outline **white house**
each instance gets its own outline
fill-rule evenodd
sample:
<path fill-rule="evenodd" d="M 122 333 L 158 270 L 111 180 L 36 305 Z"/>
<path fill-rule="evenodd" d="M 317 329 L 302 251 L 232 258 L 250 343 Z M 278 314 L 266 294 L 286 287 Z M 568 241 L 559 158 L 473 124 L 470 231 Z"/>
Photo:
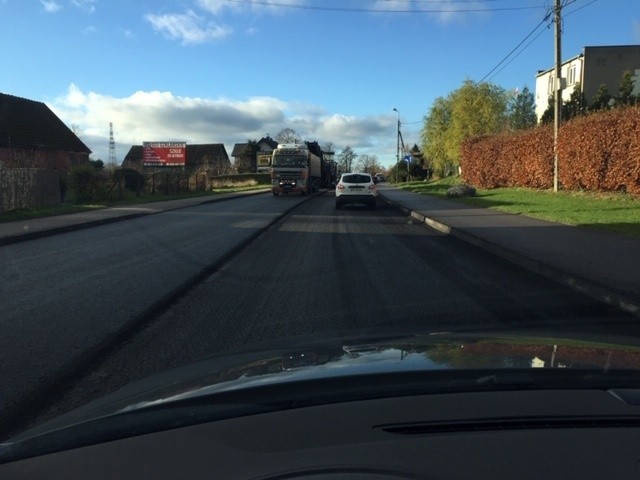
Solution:
<path fill-rule="evenodd" d="M 606 85 L 610 94 L 617 93 L 621 77 L 627 69 L 634 74 L 635 84 L 634 94 L 640 93 L 640 45 L 621 45 L 617 46 L 585 46 L 582 53 L 564 62 L 561 67 L 561 77 L 563 84 L 562 101 L 568 101 L 578 82 L 580 83 L 587 102 L 591 102 L 601 84 Z M 554 68 L 538 71 L 536 78 L 535 98 L 536 102 L 536 114 L 539 122 L 549 104 L 549 98 L 553 96 L 553 86 L 555 82 Z"/>

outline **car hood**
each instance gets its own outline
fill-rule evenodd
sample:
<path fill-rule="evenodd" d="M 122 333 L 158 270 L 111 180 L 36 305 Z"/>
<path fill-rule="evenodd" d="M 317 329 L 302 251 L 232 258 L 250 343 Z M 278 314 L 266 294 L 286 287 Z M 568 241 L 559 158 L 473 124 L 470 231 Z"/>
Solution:
<path fill-rule="evenodd" d="M 132 384 L 116 392 L 19 435 L 15 440 L 22 439 L 100 418 L 140 411 L 200 398 L 210 399 L 223 394 L 247 392 L 266 387 L 286 386 L 307 382 L 348 379 L 366 376 L 424 374 L 444 378 L 455 372 L 529 372 L 557 370 L 562 369 L 603 373 L 614 371 L 640 371 L 640 345 L 629 339 L 608 339 L 606 343 L 583 338 L 530 336 L 505 334 L 432 332 L 427 334 L 410 334 L 358 337 L 342 337 L 317 341 L 307 339 L 286 345 L 221 356 L 164 372 Z"/>

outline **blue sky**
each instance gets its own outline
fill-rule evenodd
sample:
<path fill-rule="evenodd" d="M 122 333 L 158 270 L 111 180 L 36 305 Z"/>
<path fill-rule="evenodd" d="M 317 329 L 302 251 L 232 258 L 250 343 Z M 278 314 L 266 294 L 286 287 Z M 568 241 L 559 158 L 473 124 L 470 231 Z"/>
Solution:
<path fill-rule="evenodd" d="M 333 142 L 338 152 L 348 144 L 359 154 L 376 154 L 385 166 L 395 161 L 397 107 L 406 144 L 418 143 L 423 119 L 435 98 L 458 88 L 466 78 L 479 82 L 529 34 L 522 47 L 486 79 L 509 90 L 526 86 L 535 89 L 535 71 L 553 66 L 553 27 L 543 20 L 554 0 L 0 0 L 0 92 L 44 102 L 93 149 L 93 158 L 108 159 L 109 121 L 114 123 L 117 160 L 121 161 L 131 145 L 154 140 L 179 140 L 191 143 L 224 143 L 230 155 L 233 144 L 276 134 L 283 128 L 294 128 L 306 141 Z M 563 58 L 579 55 L 585 45 L 640 44 L 640 0 L 563 0 Z"/>

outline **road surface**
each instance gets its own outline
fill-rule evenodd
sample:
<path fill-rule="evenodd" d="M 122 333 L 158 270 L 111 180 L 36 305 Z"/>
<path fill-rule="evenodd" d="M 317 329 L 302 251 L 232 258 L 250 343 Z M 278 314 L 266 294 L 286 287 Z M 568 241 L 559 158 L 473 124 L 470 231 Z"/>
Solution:
<path fill-rule="evenodd" d="M 71 377 L 52 390 L 46 400 L 30 404 L 30 423 L 37 423 L 153 373 L 221 353 L 295 337 L 336 335 L 357 331 L 398 331 L 419 328 L 432 332 L 460 329 L 528 329 L 545 332 L 556 330 L 638 334 L 634 318 L 524 270 L 461 241 L 430 229 L 381 202 L 376 211 L 354 206 L 335 211 L 332 194 L 303 199 L 264 196 L 201 206 L 17 245 L 3 252 L 2 284 L 12 283 L 0 293 L 11 314 L 2 318 L 2 328 L 11 333 L 2 338 L 2 364 L 10 369 L 8 377 L 16 386 L 25 375 L 32 383 L 47 374 L 56 379 L 56 362 L 97 342 L 128 319 L 145 317 L 140 327 L 105 345 Z M 203 270 L 210 272 L 152 311 L 149 306 Z M 231 256 L 223 256 L 298 202 L 299 206 Z M 7 349 L 19 353 L 12 359 Z"/>

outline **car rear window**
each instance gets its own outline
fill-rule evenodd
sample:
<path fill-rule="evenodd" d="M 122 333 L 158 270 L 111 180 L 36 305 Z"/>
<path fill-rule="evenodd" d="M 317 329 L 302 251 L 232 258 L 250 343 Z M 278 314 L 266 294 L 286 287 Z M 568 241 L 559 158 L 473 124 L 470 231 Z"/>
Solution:
<path fill-rule="evenodd" d="M 369 175 L 357 174 L 352 174 L 350 175 L 346 175 L 341 179 L 345 183 L 369 183 L 372 181 L 370 176 Z"/>

